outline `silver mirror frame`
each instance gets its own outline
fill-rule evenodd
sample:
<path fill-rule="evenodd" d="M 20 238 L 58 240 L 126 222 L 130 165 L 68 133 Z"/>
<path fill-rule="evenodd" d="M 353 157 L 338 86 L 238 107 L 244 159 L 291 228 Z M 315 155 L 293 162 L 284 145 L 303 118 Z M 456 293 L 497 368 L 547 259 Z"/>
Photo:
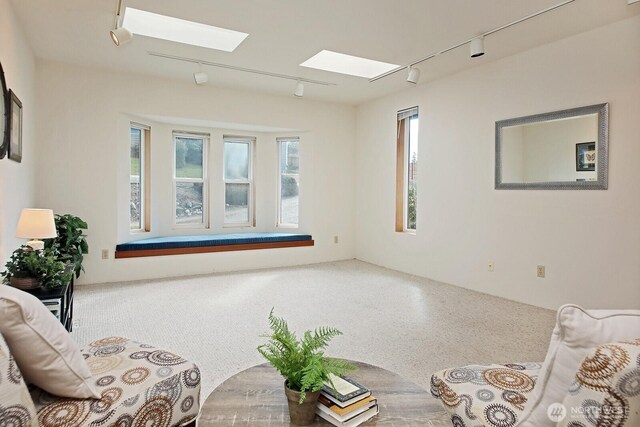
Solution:
<path fill-rule="evenodd" d="M 606 190 L 608 186 L 608 126 L 609 104 L 604 103 L 594 105 L 546 113 L 510 119 L 495 122 L 495 189 L 558 190 Z M 502 128 L 513 126 L 585 115 L 598 113 L 597 176 L 597 181 L 561 182 L 504 183 L 502 183 L 502 161 L 501 157 L 502 149 Z"/>

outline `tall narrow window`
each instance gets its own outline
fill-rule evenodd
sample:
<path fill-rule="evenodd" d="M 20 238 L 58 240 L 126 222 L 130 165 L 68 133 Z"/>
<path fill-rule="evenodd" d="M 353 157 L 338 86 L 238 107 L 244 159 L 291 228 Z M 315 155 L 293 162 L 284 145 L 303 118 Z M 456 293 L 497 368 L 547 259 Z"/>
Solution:
<path fill-rule="evenodd" d="M 418 107 L 414 107 L 409 109 L 398 112 L 397 121 L 396 197 L 396 220 L 395 229 L 400 232 L 407 231 L 415 231 L 417 224 L 417 186 L 418 158 Z"/>
<path fill-rule="evenodd" d="M 279 164 L 278 209 L 278 226 L 289 227 L 297 227 L 299 222 L 299 138 L 278 138 L 277 141 L 279 149 Z"/>
<path fill-rule="evenodd" d="M 130 231 L 150 231 L 150 142 L 150 127 L 135 123 L 131 123 L 130 128 L 130 201 L 129 205 L 130 213 Z"/>
<path fill-rule="evenodd" d="M 253 162 L 252 158 L 254 138 L 224 136 L 224 167 L 223 176 L 225 187 L 225 209 L 224 224 L 235 226 L 254 226 L 253 179 Z"/>
<path fill-rule="evenodd" d="M 185 227 L 208 227 L 207 172 L 206 161 L 209 136 L 204 134 L 174 132 L 174 201 L 174 222 L 176 226 Z"/>

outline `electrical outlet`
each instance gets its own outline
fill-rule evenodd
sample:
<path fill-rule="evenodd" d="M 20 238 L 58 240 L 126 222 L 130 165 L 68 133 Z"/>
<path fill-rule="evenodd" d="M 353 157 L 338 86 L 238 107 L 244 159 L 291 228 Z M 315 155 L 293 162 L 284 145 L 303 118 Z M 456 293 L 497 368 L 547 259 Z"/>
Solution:
<path fill-rule="evenodd" d="M 339 239 L 338 235 L 334 235 L 333 238 L 334 244 L 338 244 L 339 243 Z"/>
<path fill-rule="evenodd" d="M 488 264 L 488 271 L 490 272 L 494 272 L 495 265 L 493 261 L 489 261 Z"/>
<path fill-rule="evenodd" d="M 538 265 L 537 268 L 537 277 L 541 278 L 545 278 L 546 272 L 545 266 L 543 265 Z"/>
<path fill-rule="evenodd" d="M 101 253 L 102 257 L 102 259 L 109 259 L 109 250 L 107 249 L 102 249 Z"/>

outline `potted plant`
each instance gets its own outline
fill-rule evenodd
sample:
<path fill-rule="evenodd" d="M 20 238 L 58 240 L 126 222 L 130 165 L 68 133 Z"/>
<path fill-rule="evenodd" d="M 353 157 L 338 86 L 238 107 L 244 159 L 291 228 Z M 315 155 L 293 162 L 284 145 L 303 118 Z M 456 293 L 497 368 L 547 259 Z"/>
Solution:
<path fill-rule="evenodd" d="M 88 244 L 86 239 L 86 235 L 83 234 L 83 230 L 88 228 L 87 223 L 79 217 L 68 214 L 62 215 L 55 214 L 55 222 L 57 233 L 57 238 L 45 240 L 45 248 L 56 248 L 60 255 L 60 260 L 69 265 L 71 270 L 75 273 L 75 277 L 78 278 L 80 274 L 84 269 L 82 265 L 83 261 L 83 255 L 88 253 Z"/>
<path fill-rule="evenodd" d="M 5 266 L 6 270 L 0 274 L 3 278 L 3 283 L 24 289 L 32 289 L 41 286 L 48 288 L 54 288 L 63 286 L 71 280 L 72 276 L 72 272 L 65 269 L 65 263 L 60 261 L 58 251 L 54 248 L 46 248 L 43 250 L 34 250 L 26 245 L 24 245 L 14 251 L 11 257 Z"/>
<path fill-rule="evenodd" d="M 329 375 L 342 375 L 355 369 L 354 366 L 342 360 L 325 357 L 323 351 L 334 337 L 342 334 L 339 330 L 329 327 L 319 327 L 314 332 L 306 331 L 302 339 L 298 339 L 293 331 L 289 330 L 287 322 L 282 318 L 274 316 L 272 309 L 269 315 L 269 323 L 271 334 L 262 336 L 270 339 L 267 343 L 259 346 L 258 351 L 285 379 L 284 386 L 292 424 L 301 425 L 308 425 L 312 423 L 315 416 L 315 410 L 320 391 L 326 381 L 332 385 Z"/>

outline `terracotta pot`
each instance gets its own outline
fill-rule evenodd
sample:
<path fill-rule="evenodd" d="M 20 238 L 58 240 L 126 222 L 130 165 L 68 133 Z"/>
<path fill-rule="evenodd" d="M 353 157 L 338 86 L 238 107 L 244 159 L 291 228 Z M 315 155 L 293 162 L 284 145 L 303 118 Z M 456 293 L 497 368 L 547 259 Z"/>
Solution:
<path fill-rule="evenodd" d="M 28 277 L 24 278 L 10 277 L 10 285 L 19 289 L 34 289 L 38 288 L 42 285 L 37 278 Z"/>
<path fill-rule="evenodd" d="M 299 405 L 300 396 L 300 392 L 291 389 L 287 387 L 287 383 L 286 380 L 284 384 L 285 394 L 287 398 L 291 424 L 299 426 L 307 426 L 313 423 L 315 416 L 315 412 L 320 391 L 312 392 L 307 392 L 303 403 Z"/>

